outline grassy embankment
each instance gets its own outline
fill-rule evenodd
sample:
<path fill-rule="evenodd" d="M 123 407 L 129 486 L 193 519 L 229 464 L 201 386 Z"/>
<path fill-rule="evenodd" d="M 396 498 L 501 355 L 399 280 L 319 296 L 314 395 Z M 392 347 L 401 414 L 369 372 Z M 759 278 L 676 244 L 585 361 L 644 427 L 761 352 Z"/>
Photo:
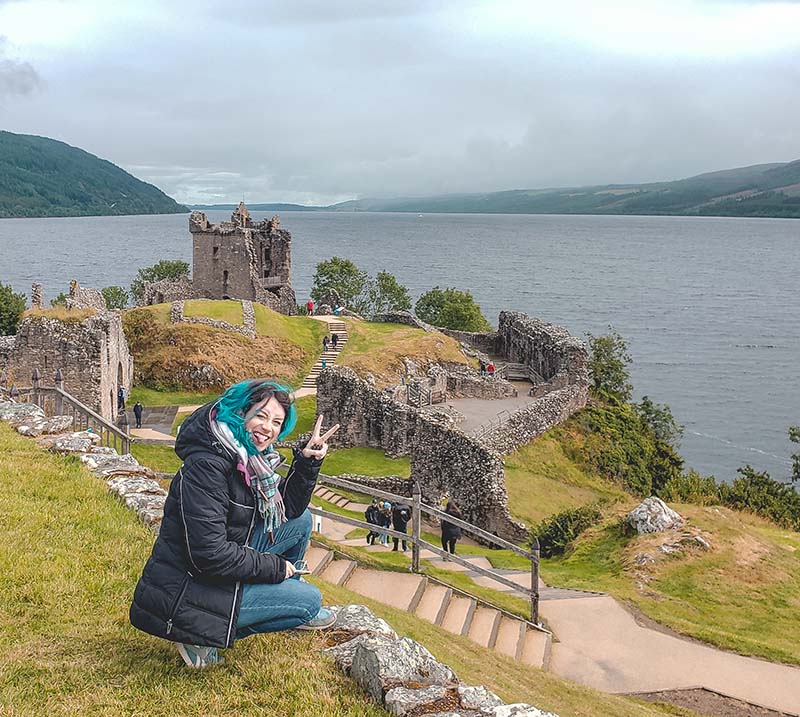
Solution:
<path fill-rule="evenodd" d="M 128 624 L 127 613 L 133 588 L 152 545 L 153 535 L 76 460 L 34 450 L 32 443 L 0 423 L 0 512 L 4 518 L 4 538 L 0 552 L 0 692 L 3 708 L 13 715 L 136 715 L 212 714 L 221 716 L 299 714 L 315 717 L 361 717 L 385 715 L 319 651 L 325 637 L 320 634 L 291 632 L 260 636 L 242 641 L 225 653 L 225 664 L 202 673 L 186 670 L 172 645 L 138 633 Z M 599 693 L 512 661 L 406 614 L 318 581 L 329 603 L 364 602 L 390 621 L 400 633 L 417 638 L 468 682 L 490 686 L 508 701 L 527 701 L 567 717 L 612 714 L 619 717 L 652 717 L 689 712 Z"/>
<path fill-rule="evenodd" d="M 187 324 L 172 325 L 169 321 L 169 303 L 132 309 L 124 314 L 123 321 L 137 371 L 137 383 L 130 396 L 130 401 L 140 400 L 144 405 L 194 405 L 203 403 L 219 395 L 220 390 L 205 392 L 190 377 L 197 366 L 209 366 L 227 385 L 246 378 L 268 376 L 291 386 L 297 386 L 307 374 L 321 351 L 321 340 L 326 328 L 319 322 L 301 316 L 291 317 L 280 314 L 258 304 L 254 304 L 257 336 L 254 340 L 234 332 L 203 325 Z M 185 315 L 190 316 L 204 316 L 241 325 L 241 303 L 233 301 L 196 300 L 185 302 Z"/>
<path fill-rule="evenodd" d="M 348 341 L 337 360 L 337 364 L 348 366 L 362 377 L 369 373 L 375 377 L 378 388 L 399 384 L 405 372 L 402 358 L 409 358 L 424 370 L 432 363 L 450 362 L 477 366 L 477 362 L 466 358 L 461 351 L 458 342 L 442 334 L 426 332 L 420 329 L 400 324 L 384 324 L 345 319 L 348 332 Z"/>
<path fill-rule="evenodd" d="M 553 585 L 604 591 L 640 610 L 643 614 L 679 632 L 733 651 L 800 665 L 800 622 L 796 618 L 800 602 L 800 533 L 782 529 L 756 516 L 723 508 L 682 505 L 671 506 L 688 519 L 688 527 L 703 533 L 712 547 L 707 551 L 688 545 L 670 556 L 659 550 L 667 535 L 628 537 L 619 528 L 619 518 L 640 501 L 592 471 L 574 453 L 570 426 L 554 429 L 506 459 L 510 510 L 522 519 L 540 519 L 543 514 L 600 500 L 619 501 L 617 505 L 605 508 L 605 522 L 585 532 L 563 557 L 543 560 L 541 570 L 544 580 Z M 641 552 L 655 557 L 656 563 L 642 568 L 634 564 L 634 557 Z"/>

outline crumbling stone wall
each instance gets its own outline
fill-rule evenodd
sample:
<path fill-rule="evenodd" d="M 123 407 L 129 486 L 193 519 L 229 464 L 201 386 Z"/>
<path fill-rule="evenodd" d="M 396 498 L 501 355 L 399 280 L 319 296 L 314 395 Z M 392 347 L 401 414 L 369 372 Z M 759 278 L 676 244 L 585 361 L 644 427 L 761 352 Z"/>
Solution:
<path fill-rule="evenodd" d="M 387 313 L 374 315 L 371 320 L 374 322 L 403 324 L 422 329 L 429 332 L 437 331 L 437 328 L 423 321 L 410 312 L 406 311 L 396 311 Z"/>
<path fill-rule="evenodd" d="M 484 354 L 496 354 L 500 353 L 499 333 L 497 331 L 486 333 L 481 333 L 460 331 L 444 328 L 439 328 L 438 330 L 456 340 L 462 343 L 477 349 Z"/>
<path fill-rule="evenodd" d="M 256 325 L 255 314 L 252 301 L 241 301 L 243 320 L 242 324 L 232 324 L 223 320 L 217 320 L 206 317 L 187 317 L 184 313 L 184 301 L 173 301 L 170 311 L 170 319 L 171 323 L 190 323 L 206 325 L 225 330 L 239 333 L 249 338 L 256 338 Z"/>
<path fill-rule="evenodd" d="M 175 280 L 165 279 L 154 282 L 149 282 L 145 283 L 143 293 L 143 299 L 140 305 L 146 306 L 155 304 L 166 303 L 182 300 L 189 300 L 197 298 L 192 281 L 189 277 L 185 276 Z"/>
<path fill-rule="evenodd" d="M 7 385 L 29 386 L 34 368 L 38 368 L 42 377 L 41 386 L 53 386 L 55 373 L 60 368 L 63 374 L 65 390 L 105 418 L 115 420 L 117 416 L 117 391 L 120 386 L 131 387 L 133 378 L 133 362 L 118 313 L 104 312 L 79 321 L 73 320 L 66 321 L 44 316 L 30 316 L 22 320 L 12 343 L 0 352 L 0 362 L 4 353 Z"/>
<path fill-rule="evenodd" d="M 107 311 L 107 305 L 105 300 L 100 291 L 92 288 L 82 288 L 76 280 L 71 280 L 69 294 L 66 299 L 65 304 L 67 309 L 91 309 L 102 312 Z M 34 300 L 37 298 L 35 289 L 32 292 L 34 296 Z M 41 294 L 38 298 L 41 302 Z"/>
<path fill-rule="evenodd" d="M 241 202 L 229 221 L 217 225 L 210 223 L 204 212 L 193 211 L 188 222 L 193 239 L 193 285 L 196 296 L 213 299 L 236 298 L 257 301 L 286 314 L 296 314 L 296 297 L 291 285 L 291 233 L 280 228 L 280 220 L 277 216 L 257 223 L 253 221 L 245 205 Z"/>
<path fill-rule="evenodd" d="M 380 392 L 361 379 L 348 367 L 332 366 L 321 372 L 317 384 L 317 407 L 329 423 L 339 423 L 341 427 L 333 439 L 337 447 L 368 446 L 381 449 L 390 456 L 411 456 L 411 479 L 419 481 L 424 501 L 437 506 L 445 492 L 458 503 L 466 520 L 508 539 L 517 540 L 525 537 L 525 527 L 510 517 L 504 481 L 502 457 L 477 440 L 458 431 L 446 417 L 422 411 L 394 400 L 386 392 Z"/>

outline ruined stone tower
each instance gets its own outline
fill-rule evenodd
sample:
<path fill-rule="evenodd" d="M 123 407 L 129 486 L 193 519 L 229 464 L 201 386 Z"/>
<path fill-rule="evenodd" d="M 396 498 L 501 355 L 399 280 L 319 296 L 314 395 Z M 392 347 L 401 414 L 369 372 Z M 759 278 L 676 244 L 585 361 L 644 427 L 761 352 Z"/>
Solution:
<path fill-rule="evenodd" d="M 245 299 L 262 303 L 284 314 L 296 314 L 296 297 L 291 285 L 291 233 L 281 228 L 278 216 L 255 223 L 243 202 L 233 213 L 230 221 L 214 225 L 209 222 L 203 211 L 193 211 L 188 222 L 193 241 L 193 269 L 192 286 L 194 297 L 213 299 Z"/>

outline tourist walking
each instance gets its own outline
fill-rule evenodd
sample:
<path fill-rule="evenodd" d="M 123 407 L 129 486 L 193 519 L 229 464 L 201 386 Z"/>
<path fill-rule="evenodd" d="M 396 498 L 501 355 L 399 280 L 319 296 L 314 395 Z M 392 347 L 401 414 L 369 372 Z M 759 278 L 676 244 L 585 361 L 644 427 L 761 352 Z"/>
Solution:
<path fill-rule="evenodd" d="M 378 524 L 382 527 L 387 528 L 391 527 L 392 517 L 392 503 L 385 501 L 379 513 L 379 520 Z M 389 536 L 381 532 L 379 540 L 380 544 L 388 546 L 389 540 Z"/>
<path fill-rule="evenodd" d="M 373 498 L 371 504 L 365 509 L 365 518 L 366 522 L 372 525 L 379 525 L 379 511 L 377 499 Z M 368 545 L 373 545 L 375 537 L 380 534 L 371 530 L 366 537 L 366 541 Z"/>
<path fill-rule="evenodd" d="M 312 315 L 313 313 L 314 307 L 314 303 L 313 299 L 310 298 L 307 303 L 306 306 L 308 315 Z"/>
<path fill-rule="evenodd" d="M 120 412 L 125 409 L 125 389 L 123 386 L 119 386 L 117 394 L 117 408 Z"/>
<path fill-rule="evenodd" d="M 407 533 L 407 527 L 408 523 L 411 519 L 411 511 L 409 507 L 401 503 L 396 503 L 392 510 L 392 525 L 395 531 L 403 533 Z M 393 536 L 393 551 L 398 551 L 399 538 Z M 402 549 L 404 553 L 407 549 L 407 542 L 404 538 L 402 541 Z"/>
<path fill-rule="evenodd" d="M 331 343 L 334 350 L 335 350 L 338 344 L 338 336 L 336 333 L 332 333 L 331 336 Z"/>
<path fill-rule="evenodd" d="M 303 557 L 313 525 L 308 508 L 330 437 L 338 430 L 338 424 L 322 433 L 322 414 L 317 420 L 308 443 L 294 449 L 294 458 L 285 479 L 276 470 L 282 459 L 274 447 L 275 442 L 286 437 L 296 425 L 297 413 L 290 390 L 277 383 L 261 379 L 240 382 L 230 387 L 221 398 L 199 408 L 183 424 L 174 449 L 184 463 L 171 482 L 159 535 L 135 590 L 130 613 L 131 624 L 149 634 L 176 642 L 179 653 L 189 667 L 200 668 L 219 662 L 217 648 L 232 647 L 236 639 L 259 633 L 291 629 L 321 629 L 333 625 L 336 617 L 322 605 L 318 588 L 300 579 L 299 571 L 305 571 Z"/>
<path fill-rule="evenodd" d="M 441 525 L 441 539 L 442 549 L 447 552 L 454 555 L 456 543 L 462 536 L 462 532 L 460 527 L 443 519 Z M 462 514 L 456 503 L 450 499 L 444 511 L 455 518 L 462 519 Z"/>
<path fill-rule="evenodd" d="M 329 338 L 326 334 L 323 338 L 322 343 L 323 347 L 323 351 L 326 352 L 328 351 L 329 343 Z"/>
<path fill-rule="evenodd" d="M 134 404 L 133 411 L 135 418 L 135 426 L 137 429 L 142 427 L 142 421 L 143 405 L 138 401 Z"/>

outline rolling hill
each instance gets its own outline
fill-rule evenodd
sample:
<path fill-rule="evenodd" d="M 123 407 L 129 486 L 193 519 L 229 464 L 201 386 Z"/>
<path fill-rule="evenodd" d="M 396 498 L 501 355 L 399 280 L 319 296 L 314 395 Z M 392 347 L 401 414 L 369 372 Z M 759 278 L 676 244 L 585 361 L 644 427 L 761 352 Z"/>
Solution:
<path fill-rule="evenodd" d="M 152 185 L 141 181 L 110 162 L 99 158 L 80 149 L 49 138 L 0 131 L 0 218 L 17 217 L 93 216 L 179 213 L 189 211 Z"/>

